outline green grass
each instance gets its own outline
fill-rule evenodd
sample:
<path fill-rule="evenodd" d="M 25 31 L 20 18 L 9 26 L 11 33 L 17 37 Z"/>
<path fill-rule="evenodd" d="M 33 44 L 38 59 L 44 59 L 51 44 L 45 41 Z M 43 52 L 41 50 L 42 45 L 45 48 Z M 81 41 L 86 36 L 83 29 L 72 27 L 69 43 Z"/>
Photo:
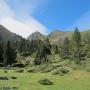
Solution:
<path fill-rule="evenodd" d="M 19 77 L 15 80 L 10 79 L 6 81 L 1 81 L 0 79 L 0 87 L 8 87 L 6 86 L 12 87 L 16 86 L 20 88 L 17 90 L 90 90 L 90 74 L 89 72 L 81 71 L 78 70 L 70 72 L 70 73 L 63 76 L 53 75 L 52 75 L 49 73 L 24 73 L 26 72 L 22 73 L 18 73 L 13 71 L 14 70 L 9 70 L 8 73 L 4 73 L 2 69 L 0 69 L 0 76 L 8 76 L 10 78 L 12 76 L 14 76 Z M 45 86 L 38 83 L 39 79 L 40 80 L 42 79 L 48 79 L 50 80 L 55 84 L 50 86 L 46 85 Z"/>

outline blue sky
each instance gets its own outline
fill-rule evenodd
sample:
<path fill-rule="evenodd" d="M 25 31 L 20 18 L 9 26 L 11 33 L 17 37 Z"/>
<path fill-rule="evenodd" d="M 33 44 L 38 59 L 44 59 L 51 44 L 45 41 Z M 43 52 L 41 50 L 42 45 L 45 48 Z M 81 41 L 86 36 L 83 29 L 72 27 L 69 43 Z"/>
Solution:
<path fill-rule="evenodd" d="M 36 18 L 43 23 L 51 30 L 55 29 L 59 29 L 63 30 L 63 29 L 67 30 L 67 28 L 71 28 L 75 26 L 76 25 L 77 27 L 77 24 L 79 28 L 80 26 L 80 29 L 86 29 L 90 28 L 90 24 L 89 24 L 88 28 L 86 24 L 84 28 L 84 26 L 82 27 L 81 28 L 82 23 L 78 20 L 83 19 L 89 19 L 89 21 L 90 23 L 90 12 L 89 14 L 90 10 L 90 0 L 51 0 L 49 3 L 49 4 L 45 12 L 39 14 L 39 13 L 34 15 L 35 19 Z M 79 26 L 77 22 L 81 23 L 81 26 L 80 24 Z M 88 20 L 84 20 L 86 21 L 85 24 L 86 22 L 87 24 Z M 88 15 L 88 16 L 86 15 L 87 13 Z"/>
<path fill-rule="evenodd" d="M 64 31 L 70 31 L 74 30 L 74 29 L 77 25 L 81 31 L 82 30 L 90 29 L 90 0 L 0 0 L 0 23 L 10 30 L 11 31 L 18 34 L 23 36 L 26 37 L 35 31 L 38 31 L 44 34 L 46 34 L 56 29 L 58 29 Z"/>

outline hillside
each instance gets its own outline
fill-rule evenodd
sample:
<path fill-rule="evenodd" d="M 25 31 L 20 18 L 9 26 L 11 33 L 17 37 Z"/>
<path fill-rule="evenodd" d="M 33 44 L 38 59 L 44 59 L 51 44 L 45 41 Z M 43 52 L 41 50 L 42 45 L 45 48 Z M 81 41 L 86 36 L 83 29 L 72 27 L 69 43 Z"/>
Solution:
<path fill-rule="evenodd" d="M 70 31 L 66 32 L 68 31 L 55 30 L 54 31 L 50 33 L 47 35 L 43 35 L 42 33 L 38 32 L 37 31 L 33 33 L 26 38 L 30 41 L 33 40 L 31 39 L 35 40 L 39 39 L 44 41 L 46 37 L 47 38 L 48 37 L 51 44 L 56 43 L 57 43 L 61 40 L 64 40 L 65 37 L 71 38 L 73 33 L 74 32 L 68 32 Z M 10 40 L 20 40 L 22 37 L 21 36 L 11 32 L 6 28 L 4 26 L 0 25 L 0 39 L 5 41 Z M 86 30 L 81 32 L 82 36 L 83 36 L 88 33 L 90 33 L 90 30 Z"/>
<path fill-rule="evenodd" d="M 33 40 L 31 39 L 35 40 L 40 39 L 40 40 L 44 40 L 46 36 L 41 33 L 36 31 L 37 32 L 32 33 L 28 38 L 29 41 Z"/>
<path fill-rule="evenodd" d="M 9 42 L 3 47 L 2 45 L 4 44 L 0 43 L 0 82 L 1 90 L 3 86 L 4 87 L 9 88 L 7 87 L 13 88 L 17 88 L 14 90 L 29 90 L 29 88 L 32 90 L 61 90 L 59 89 L 64 90 L 90 90 L 90 45 L 90 30 L 86 31 L 80 33 L 77 27 L 74 32 L 65 32 L 57 30 L 56 30 L 52 32 L 48 35 L 47 36 L 42 34 L 39 32 L 35 32 L 31 34 L 28 38 L 28 40 L 23 38 L 22 37 L 11 32 L 1 25 L 0 26 L 0 39 L 4 41 L 13 40 L 21 40 L 16 43 L 10 42 Z M 62 44 L 59 45 L 58 41 L 63 40 Z M 75 39 L 69 40 L 71 38 L 73 34 L 73 37 Z M 82 37 L 85 37 L 86 39 L 86 43 L 84 40 Z M 78 42 L 79 46 L 75 46 Z M 77 51 L 79 55 L 78 57 L 77 55 Z M 50 82 L 52 82 L 52 85 L 50 85 Z M 73 43 L 72 44 L 72 40 L 75 42 Z M 67 38 L 64 37 L 68 37 L 68 40 Z M 79 49 L 76 48 L 78 47 Z M 82 42 L 83 40 L 83 44 Z"/>
<path fill-rule="evenodd" d="M 35 32 L 31 34 L 28 38 L 29 41 L 33 40 L 31 39 L 35 40 L 39 39 L 42 40 L 46 40 L 44 39 L 48 37 L 49 40 L 51 44 L 57 43 L 55 44 L 57 44 L 62 40 L 64 40 L 67 36 L 70 40 L 72 38 L 73 32 L 69 31 L 68 32 L 66 31 L 54 30 L 54 31 L 50 33 L 47 35 L 43 35 L 43 34 L 39 32 Z M 84 38 L 85 34 L 90 33 L 90 30 L 84 30 L 86 31 L 82 31 L 81 33 Z"/>
<path fill-rule="evenodd" d="M 66 37 L 70 37 L 72 33 L 73 32 L 66 32 L 58 30 L 54 30 L 56 31 L 51 32 L 48 36 L 51 43 L 51 44 L 56 43 L 57 43 L 60 41 L 58 40 L 62 40 Z"/>
<path fill-rule="evenodd" d="M 16 34 L 11 32 L 3 26 L 1 24 L 0 26 L 0 39 L 4 41 L 13 40 L 20 40 L 22 37 Z"/>

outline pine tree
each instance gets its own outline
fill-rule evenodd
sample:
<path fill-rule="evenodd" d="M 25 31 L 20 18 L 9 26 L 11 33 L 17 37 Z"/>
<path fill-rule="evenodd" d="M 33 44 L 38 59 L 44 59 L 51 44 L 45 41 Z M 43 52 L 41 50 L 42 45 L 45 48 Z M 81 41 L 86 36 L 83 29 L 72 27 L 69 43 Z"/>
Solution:
<path fill-rule="evenodd" d="M 76 28 L 74 32 L 73 38 L 74 46 L 74 55 L 76 59 L 76 63 L 80 63 L 81 59 L 81 35 L 77 27 Z"/>
<path fill-rule="evenodd" d="M 35 65 L 39 65 L 44 63 L 47 62 L 48 62 L 47 55 L 51 53 L 50 48 L 51 47 L 47 45 L 49 45 L 48 41 L 47 43 L 45 42 L 44 44 L 43 40 L 41 44 L 40 44 L 38 49 L 36 53 L 36 56 L 34 61 Z"/>
<path fill-rule="evenodd" d="M 0 63 L 3 63 L 4 59 L 3 58 L 3 47 L 1 42 L 0 45 Z"/>
<path fill-rule="evenodd" d="M 42 44 L 41 49 L 40 47 L 36 53 L 36 56 L 34 61 L 35 65 L 39 65 L 46 62 L 46 53 L 45 48 Z"/>
<path fill-rule="evenodd" d="M 16 51 L 11 45 L 10 41 L 7 42 L 6 53 L 6 57 L 7 59 L 6 64 L 11 66 L 13 64 L 16 62 Z"/>
<path fill-rule="evenodd" d="M 18 50 L 21 56 L 23 53 L 23 51 L 24 53 L 26 48 L 24 47 L 26 46 L 25 43 L 25 39 L 22 38 L 19 42 Z"/>
<path fill-rule="evenodd" d="M 69 39 L 66 37 L 63 42 L 62 46 L 61 47 L 61 56 L 63 59 L 71 57 L 70 56 L 70 46 Z"/>
<path fill-rule="evenodd" d="M 90 51 L 90 33 L 88 31 L 84 36 L 84 42 L 87 46 L 87 47 Z"/>
<path fill-rule="evenodd" d="M 51 46 L 50 42 L 48 38 L 46 38 L 45 42 L 44 40 L 45 44 L 45 47 L 44 47 L 47 54 L 51 54 Z"/>
<path fill-rule="evenodd" d="M 88 32 L 84 34 L 84 45 L 87 57 L 88 58 L 90 58 L 90 32 Z"/>
<path fill-rule="evenodd" d="M 53 44 L 52 47 L 52 52 L 56 53 L 55 54 L 59 53 L 58 46 L 55 44 Z"/>

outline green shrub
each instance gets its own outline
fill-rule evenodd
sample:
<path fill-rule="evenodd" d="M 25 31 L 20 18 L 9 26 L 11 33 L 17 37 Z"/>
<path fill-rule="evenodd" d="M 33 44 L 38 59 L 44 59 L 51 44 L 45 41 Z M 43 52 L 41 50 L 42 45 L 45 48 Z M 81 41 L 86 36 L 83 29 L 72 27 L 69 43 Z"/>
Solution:
<path fill-rule="evenodd" d="M 45 85 L 53 85 L 53 82 L 47 79 L 43 79 L 39 81 L 40 84 Z"/>
<path fill-rule="evenodd" d="M 86 67 L 86 71 L 89 72 L 90 72 L 90 67 Z"/>
<path fill-rule="evenodd" d="M 18 78 L 14 76 L 12 76 L 12 77 L 10 78 L 14 80 Z"/>
<path fill-rule="evenodd" d="M 11 70 L 17 70 L 19 68 L 17 67 L 12 67 Z"/>
<path fill-rule="evenodd" d="M 25 66 L 26 65 L 19 63 L 21 64 L 17 63 L 13 65 L 13 67 L 24 68 Z"/>
<path fill-rule="evenodd" d="M 6 70 L 3 72 L 8 73 L 8 71 Z"/>
<path fill-rule="evenodd" d="M 40 72 L 45 73 L 52 71 L 54 69 L 51 67 L 47 67 L 47 68 Z"/>
<path fill-rule="evenodd" d="M 60 70 L 56 70 L 52 72 L 52 75 L 58 75 L 63 76 L 64 75 Z"/>
<path fill-rule="evenodd" d="M 0 67 L 4 67 L 4 64 L 0 63 Z"/>
<path fill-rule="evenodd" d="M 28 69 L 27 72 L 40 72 L 46 68 L 46 65 L 43 64 L 43 65 L 34 66 Z"/>
<path fill-rule="evenodd" d="M 64 67 L 62 67 L 60 71 L 64 74 L 67 74 L 69 71 L 70 70 Z"/>
<path fill-rule="evenodd" d="M 51 73 L 54 75 L 58 75 L 63 76 L 63 75 L 68 73 L 69 71 L 70 70 L 66 67 L 60 67 L 58 68 Z"/>
<path fill-rule="evenodd" d="M 41 72 L 42 71 L 48 66 L 47 64 L 43 64 L 39 66 L 35 69 Z"/>
<path fill-rule="evenodd" d="M 41 71 L 44 73 L 50 72 L 55 69 L 59 67 L 58 65 L 52 65 L 54 64 L 50 65 L 49 65 L 44 69 Z"/>
<path fill-rule="evenodd" d="M 87 58 L 90 58 L 90 52 L 87 53 Z"/>
<path fill-rule="evenodd" d="M 35 72 L 35 67 L 32 67 L 28 69 L 27 72 Z"/>
<path fill-rule="evenodd" d="M 24 72 L 24 69 L 21 68 L 17 70 L 14 72 L 19 72 L 20 73 Z"/>

